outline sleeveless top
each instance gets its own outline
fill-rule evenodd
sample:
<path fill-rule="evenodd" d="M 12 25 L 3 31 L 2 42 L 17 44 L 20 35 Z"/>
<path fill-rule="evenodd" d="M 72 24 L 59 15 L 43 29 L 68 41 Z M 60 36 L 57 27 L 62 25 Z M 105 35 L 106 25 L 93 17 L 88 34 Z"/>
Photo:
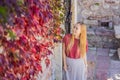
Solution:
<path fill-rule="evenodd" d="M 80 40 L 75 38 L 74 39 L 74 43 L 72 47 L 69 52 L 69 55 L 67 55 L 67 50 L 66 50 L 72 36 L 72 34 L 66 34 L 63 38 L 62 42 L 65 44 L 65 53 L 67 57 L 76 59 L 80 58 L 80 48 L 79 50 L 78 45 Z M 88 41 L 86 44 L 86 54 L 88 50 Z"/>

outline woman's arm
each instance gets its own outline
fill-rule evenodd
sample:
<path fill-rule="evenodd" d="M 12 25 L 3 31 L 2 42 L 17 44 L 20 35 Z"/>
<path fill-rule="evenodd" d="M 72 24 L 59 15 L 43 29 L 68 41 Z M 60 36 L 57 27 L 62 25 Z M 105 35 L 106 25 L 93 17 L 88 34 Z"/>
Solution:
<path fill-rule="evenodd" d="M 84 60 L 85 66 L 87 69 L 88 64 L 87 63 L 87 55 L 85 53 Z"/>
<path fill-rule="evenodd" d="M 63 67 L 66 72 L 67 70 L 66 60 L 65 49 L 65 45 L 66 44 L 62 43 L 62 55 Z"/>
<path fill-rule="evenodd" d="M 87 60 L 87 56 L 85 54 L 84 58 L 85 68 L 85 75 L 89 74 L 88 73 L 88 69 Z"/>

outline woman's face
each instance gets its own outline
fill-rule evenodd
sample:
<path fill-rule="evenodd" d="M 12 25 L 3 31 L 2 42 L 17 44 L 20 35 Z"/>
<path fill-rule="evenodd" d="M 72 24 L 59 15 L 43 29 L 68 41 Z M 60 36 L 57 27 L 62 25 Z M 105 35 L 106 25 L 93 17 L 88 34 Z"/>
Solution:
<path fill-rule="evenodd" d="M 81 31 L 81 25 L 80 24 L 76 24 L 73 28 L 73 35 L 76 35 L 74 36 L 78 35 L 77 36 L 80 35 Z"/>

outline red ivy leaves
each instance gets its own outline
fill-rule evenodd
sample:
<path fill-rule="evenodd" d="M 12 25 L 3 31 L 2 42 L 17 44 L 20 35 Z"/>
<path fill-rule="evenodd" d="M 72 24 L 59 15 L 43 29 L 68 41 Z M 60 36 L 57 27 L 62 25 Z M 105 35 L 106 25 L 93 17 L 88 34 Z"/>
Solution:
<path fill-rule="evenodd" d="M 54 46 L 54 42 L 58 42 L 56 41 L 59 40 L 59 35 L 60 37 L 61 31 L 60 24 L 54 25 L 53 19 L 52 9 L 50 6 L 49 0 L 24 0 L 24 4 L 23 7 L 26 8 L 22 13 L 21 16 L 17 16 L 17 14 L 14 16 L 12 16 L 13 21 L 12 19 L 14 25 L 8 27 L 9 23 L 5 29 L 4 30 L 2 26 L 0 26 L 0 38 L 1 38 L 0 42 L 0 46 L 4 46 L 4 50 L 2 54 L 0 54 L 0 75 L 3 80 L 9 79 L 10 80 L 14 80 L 12 79 L 18 80 L 16 79 L 25 80 L 32 80 L 36 79 L 33 77 L 40 72 L 43 72 L 41 62 L 44 57 L 45 59 L 45 63 L 47 68 L 50 64 L 50 61 L 48 57 L 51 53 L 52 54 L 51 50 L 48 49 L 51 48 Z M 14 39 L 7 39 L 9 35 L 10 35 L 16 38 Z M 8 28 L 11 32 L 7 33 Z M 13 35 L 15 34 L 16 36 Z"/>

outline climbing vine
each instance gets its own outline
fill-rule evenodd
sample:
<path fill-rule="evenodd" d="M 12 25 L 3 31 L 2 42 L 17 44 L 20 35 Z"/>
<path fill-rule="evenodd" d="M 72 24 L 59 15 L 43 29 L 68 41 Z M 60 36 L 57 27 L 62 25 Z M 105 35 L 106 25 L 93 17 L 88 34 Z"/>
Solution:
<path fill-rule="evenodd" d="M 1 0 L 0 3 L 0 79 L 5 80 L 7 79 L 12 80 L 34 80 L 36 79 L 36 75 L 40 72 L 44 72 L 42 68 L 41 62 L 44 58 L 45 60 L 46 67 L 48 67 L 50 63 L 50 61 L 48 57 L 51 53 L 52 55 L 51 49 L 54 48 L 54 43 L 59 42 L 61 41 L 62 37 L 62 33 L 64 32 L 60 27 L 60 26 L 64 21 L 64 9 L 63 4 L 61 1 L 61 0 L 29 0 Z"/>

